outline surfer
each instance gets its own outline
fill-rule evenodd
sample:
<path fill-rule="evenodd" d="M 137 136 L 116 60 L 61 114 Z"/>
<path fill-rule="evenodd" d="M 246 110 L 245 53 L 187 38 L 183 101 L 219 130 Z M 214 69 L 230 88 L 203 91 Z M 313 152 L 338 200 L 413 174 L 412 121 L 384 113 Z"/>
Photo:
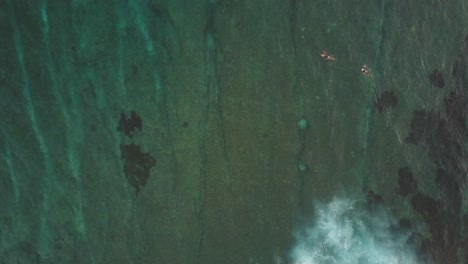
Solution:
<path fill-rule="evenodd" d="M 335 58 L 327 53 L 326 51 L 323 51 L 320 55 L 322 58 L 328 61 L 335 61 Z"/>
<path fill-rule="evenodd" d="M 368 64 L 364 64 L 361 69 L 361 71 L 366 77 L 371 78 L 372 76 L 371 71 L 370 73 L 370 68 L 366 65 Z"/>

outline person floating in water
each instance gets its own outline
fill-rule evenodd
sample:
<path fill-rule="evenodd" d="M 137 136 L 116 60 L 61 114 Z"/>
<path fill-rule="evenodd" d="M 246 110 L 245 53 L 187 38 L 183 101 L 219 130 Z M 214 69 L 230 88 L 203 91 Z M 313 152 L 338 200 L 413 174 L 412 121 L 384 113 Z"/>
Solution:
<path fill-rule="evenodd" d="M 328 61 L 335 61 L 335 58 L 327 53 L 326 51 L 323 51 L 320 55 L 322 58 Z"/>
<path fill-rule="evenodd" d="M 371 78 L 372 76 L 370 69 L 367 65 L 368 64 L 364 64 L 361 69 L 361 71 L 366 77 Z"/>

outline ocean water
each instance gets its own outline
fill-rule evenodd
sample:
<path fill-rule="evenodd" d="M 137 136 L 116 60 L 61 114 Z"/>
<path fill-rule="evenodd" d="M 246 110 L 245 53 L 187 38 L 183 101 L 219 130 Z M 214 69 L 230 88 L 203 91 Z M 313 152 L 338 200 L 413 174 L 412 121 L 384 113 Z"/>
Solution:
<path fill-rule="evenodd" d="M 340 263 L 468 263 L 467 221 L 468 121 L 468 4 L 467 0 L 439 1 L 341 1 L 337 0 L 205 1 L 157 0 L 100 1 L 0 0 L 0 264 L 27 263 Z"/>

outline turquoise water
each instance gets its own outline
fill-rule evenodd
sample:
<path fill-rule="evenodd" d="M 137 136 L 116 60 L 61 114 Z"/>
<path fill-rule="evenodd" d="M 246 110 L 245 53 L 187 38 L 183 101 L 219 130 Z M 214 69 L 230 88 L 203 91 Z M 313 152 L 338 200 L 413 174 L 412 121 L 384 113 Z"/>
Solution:
<path fill-rule="evenodd" d="M 467 122 L 468 4 L 465 0 L 441 1 L 229 1 L 136 0 L 122 1 L 47 1 L 0 0 L 0 219 L 0 263 L 395 263 L 468 263 L 466 231 Z M 320 57 L 324 51 L 335 60 Z"/>

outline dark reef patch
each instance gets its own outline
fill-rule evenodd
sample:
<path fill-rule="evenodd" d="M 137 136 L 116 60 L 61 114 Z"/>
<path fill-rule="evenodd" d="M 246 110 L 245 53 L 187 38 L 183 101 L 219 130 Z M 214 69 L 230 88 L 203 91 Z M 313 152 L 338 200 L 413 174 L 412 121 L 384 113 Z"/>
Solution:
<path fill-rule="evenodd" d="M 400 227 L 400 228 L 409 230 L 412 229 L 413 225 L 412 226 L 411 220 L 410 220 L 406 218 L 401 218 L 403 219 L 400 219 L 398 223 Z"/>
<path fill-rule="evenodd" d="M 441 228 L 443 225 L 443 216 L 440 210 L 441 209 L 440 205 L 436 200 L 429 196 L 421 193 L 416 193 L 411 199 L 411 204 L 414 210 L 421 214 L 424 218 L 433 237 L 433 239 L 438 240 L 443 239 L 443 231 Z"/>
<path fill-rule="evenodd" d="M 128 181 L 135 189 L 136 195 L 138 195 L 140 189 L 146 186 L 147 182 L 149 178 L 151 168 L 156 164 L 156 160 L 149 153 L 145 153 L 141 151 L 139 146 L 132 143 L 133 144 L 123 145 L 120 146 L 121 154 L 121 158 L 124 162 L 124 173 Z"/>
<path fill-rule="evenodd" d="M 452 129 L 455 125 L 452 120 L 447 118 L 438 112 L 421 110 L 413 111 L 413 118 L 411 122 L 411 131 L 405 139 L 405 142 L 417 145 L 420 145 L 426 150 L 433 161 L 438 167 L 453 168 L 459 166 L 460 158 L 463 157 L 463 144 L 461 144 L 464 139 L 460 137 L 460 133 Z"/>
<path fill-rule="evenodd" d="M 408 195 L 409 194 L 414 193 L 417 189 L 417 182 L 413 176 L 413 175 L 409 169 L 410 168 L 404 167 L 406 168 L 400 168 L 398 172 L 398 182 L 397 184 L 396 193 L 404 197 Z"/>
<path fill-rule="evenodd" d="M 127 136 L 131 138 L 132 138 L 132 132 L 137 130 L 137 129 L 141 131 L 142 127 L 142 121 L 141 117 L 137 115 L 135 111 L 131 111 L 129 117 L 122 111 L 120 116 L 119 125 L 117 128 L 117 131 L 121 131 L 122 132 Z"/>
<path fill-rule="evenodd" d="M 366 198 L 367 210 L 371 211 L 375 211 L 379 207 L 384 205 L 384 201 L 382 197 L 372 191 L 368 191 L 367 194 Z"/>
<path fill-rule="evenodd" d="M 458 145 L 462 144 L 461 140 L 463 141 L 467 131 L 466 124 L 466 119 L 468 112 L 468 98 L 466 90 L 460 89 L 451 92 L 444 100 L 445 106 L 445 110 L 448 128 L 452 133 L 454 137 L 455 143 Z"/>
<path fill-rule="evenodd" d="M 443 75 L 439 70 L 435 69 L 436 70 L 433 70 L 429 76 L 429 78 L 432 84 L 437 87 L 439 88 L 443 88 L 445 85 L 445 81 Z"/>
<path fill-rule="evenodd" d="M 405 139 L 405 142 L 421 146 L 426 151 L 436 167 L 436 173 L 435 183 L 438 190 L 437 194 L 428 195 L 418 191 L 410 198 L 413 209 L 421 215 L 427 225 L 431 236 L 426 236 L 421 242 L 419 251 L 431 255 L 435 263 L 460 263 L 461 258 L 468 259 L 468 248 L 467 244 L 468 224 L 463 216 L 463 202 L 466 184 L 468 157 L 465 148 L 468 135 L 468 130 L 466 122 L 468 114 L 468 98 L 467 94 L 468 86 L 465 78 L 466 64 L 468 56 L 468 34 L 458 60 L 453 64 L 452 75 L 454 82 L 454 87 L 444 100 L 444 108 L 440 111 L 422 109 L 414 111 L 411 123 L 411 131 Z M 400 170 L 397 190 L 401 195 L 408 194 L 417 188 L 416 181 L 406 176 L 402 177 L 407 173 Z M 430 76 L 431 83 L 440 88 L 444 87 L 445 83 L 442 75 L 438 70 L 434 70 Z M 464 252 L 461 256 L 459 252 Z"/>
<path fill-rule="evenodd" d="M 384 110 L 391 109 L 397 105 L 398 101 L 398 99 L 393 92 L 394 91 L 384 91 L 377 99 L 374 105 L 377 109 L 380 113 L 381 112 Z"/>

